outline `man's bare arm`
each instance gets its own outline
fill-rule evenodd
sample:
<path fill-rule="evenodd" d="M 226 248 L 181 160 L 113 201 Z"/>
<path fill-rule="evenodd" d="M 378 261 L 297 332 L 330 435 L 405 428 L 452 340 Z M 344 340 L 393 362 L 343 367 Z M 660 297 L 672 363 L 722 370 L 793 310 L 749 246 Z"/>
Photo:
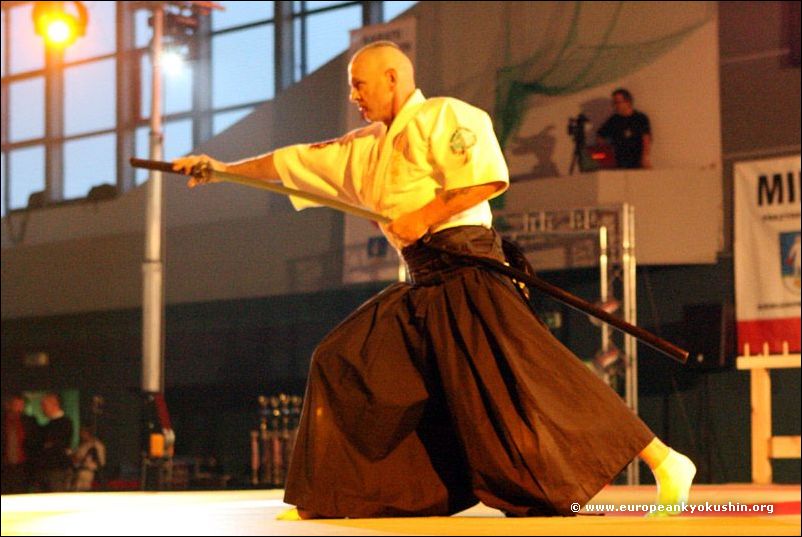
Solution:
<path fill-rule="evenodd" d="M 419 216 L 428 228 L 440 223 L 457 214 L 487 199 L 504 186 L 504 182 L 499 182 L 444 191 L 428 204 L 418 210 Z"/>
<path fill-rule="evenodd" d="M 201 184 L 218 181 L 211 177 L 197 174 L 198 170 L 204 166 L 208 166 L 213 170 L 245 176 L 269 182 L 279 182 L 280 178 L 275 167 L 273 152 L 231 163 L 225 163 L 212 158 L 207 155 L 192 155 L 173 160 L 173 170 L 188 175 L 193 175 L 186 184 L 191 188 Z"/>
<path fill-rule="evenodd" d="M 417 210 L 401 216 L 390 224 L 388 231 L 398 237 L 407 244 L 414 242 L 421 237 L 432 227 L 463 211 L 480 203 L 490 197 L 505 186 L 504 182 L 497 182 L 457 189 L 443 191 L 429 203 Z"/>

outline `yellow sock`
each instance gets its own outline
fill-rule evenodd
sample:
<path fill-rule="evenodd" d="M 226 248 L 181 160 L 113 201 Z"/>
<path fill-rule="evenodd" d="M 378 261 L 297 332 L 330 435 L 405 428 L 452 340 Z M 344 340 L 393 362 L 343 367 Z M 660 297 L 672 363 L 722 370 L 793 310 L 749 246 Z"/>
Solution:
<path fill-rule="evenodd" d="M 277 515 L 276 520 L 285 521 L 297 521 L 302 520 L 296 507 L 293 507 L 282 512 Z"/>
<path fill-rule="evenodd" d="M 688 457 L 670 449 L 668 455 L 664 461 L 653 470 L 657 485 L 658 492 L 656 505 L 666 506 L 663 511 L 655 511 L 652 515 L 677 515 L 682 513 L 681 507 L 688 502 L 690 489 L 696 472 L 696 467 Z"/>

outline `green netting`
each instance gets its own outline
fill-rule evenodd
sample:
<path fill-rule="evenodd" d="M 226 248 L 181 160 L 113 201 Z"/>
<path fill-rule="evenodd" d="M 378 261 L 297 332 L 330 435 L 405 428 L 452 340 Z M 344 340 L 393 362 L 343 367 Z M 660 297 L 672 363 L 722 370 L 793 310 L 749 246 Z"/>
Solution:
<path fill-rule="evenodd" d="M 715 3 L 711 2 L 550 2 L 540 4 L 545 16 L 549 17 L 548 28 L 533 54 L 520 64 L 502 68 L 498 74 L 496 109 L 497 130 L 502 148 L 521 123 L 530 95 L 554 96 L 571 94 L 614 81 L 647 65 L 677 45 L 692 32 L 715 16 Z"/>

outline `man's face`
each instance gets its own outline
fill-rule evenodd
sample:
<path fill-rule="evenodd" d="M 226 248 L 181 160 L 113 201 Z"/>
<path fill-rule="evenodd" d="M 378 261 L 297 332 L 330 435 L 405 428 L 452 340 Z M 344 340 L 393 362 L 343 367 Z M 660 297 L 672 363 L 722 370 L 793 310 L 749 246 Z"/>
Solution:
<path fill-rule="evenodd" d="M 361 115 L 366 121 L 373 122 L 380 121 L 384 122 L 392 118 L 393 102 L 393 90 L 389 75 L 378 62 L 367 59 L 363 56 L 357 56 L 349 66 L 350 100 L 358 106 Z"/>
<path fill-rule="evenodd" d="M 625 116 L 631 115 L 633 110 L 632 104 L 624 95 L 618 94 L 612 95 L 612 103 L 616 113 L 620 115 Z"/>

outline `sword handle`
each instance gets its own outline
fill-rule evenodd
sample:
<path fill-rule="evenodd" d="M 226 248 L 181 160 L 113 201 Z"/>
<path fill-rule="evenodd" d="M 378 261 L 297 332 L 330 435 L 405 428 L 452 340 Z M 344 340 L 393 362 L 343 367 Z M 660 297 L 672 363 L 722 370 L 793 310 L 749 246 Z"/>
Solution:
<path fill-rule="evenodd" d="M 130 158 L 131 167 L 160 171 L 169 173 L 180 174 L 180 172 L 173 170 L 171 162 L 167 162 L 151 160 L 135 158 Z"/>

